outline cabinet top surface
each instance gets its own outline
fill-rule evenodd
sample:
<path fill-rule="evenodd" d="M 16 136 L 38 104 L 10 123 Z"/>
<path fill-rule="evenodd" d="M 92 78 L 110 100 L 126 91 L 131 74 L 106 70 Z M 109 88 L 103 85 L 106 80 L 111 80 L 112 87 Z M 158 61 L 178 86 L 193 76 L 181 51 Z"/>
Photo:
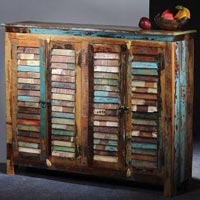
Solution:
<path fill-rule="evenodd" d="M 150 39 L 161 40 L 158 38 L 150 38 L 155 36 L 158 37 L 162 37 L 162 41 L 163 40 L 173 41 L 175 37 L 183 36 L 183 35 L 195 33 L 197 31 L 195 30 L 179 30 L 175 31 L 157 30 L 152 29 L 150 30 L 144 30 L 137 27 L 125 26 L 101 25 L 85 24 L 63 23 L 54 23 L 34 21 L 24 21 L 20 22 L 17 22 L 13 23 L 1 24 L 6 28 L 6 32 L 26 33 L 49 34 L 60 34 L 67 35 L 65 34 L 84 36 L 93 36 L 108 37 L 112 37 L 132 39 Z M 137 38 L 138 35 L 142 35 L 144 37 L 142 38 Z M 168 38 L 171 37 L 171 39 Z"/>

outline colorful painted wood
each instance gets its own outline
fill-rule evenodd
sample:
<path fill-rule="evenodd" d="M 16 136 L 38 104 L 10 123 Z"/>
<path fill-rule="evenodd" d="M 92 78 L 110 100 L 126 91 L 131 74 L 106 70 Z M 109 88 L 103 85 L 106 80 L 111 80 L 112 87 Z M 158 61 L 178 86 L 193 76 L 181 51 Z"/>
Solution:
<path fill-rule="evenodd" d="M 5 25 L 6 56 L 5 60 L 6 84 L 7 168 L 8 174 L 14 174 L 14 165 L 21 165 L 73 172 L 120 178 L 141 182 L 158 184 L 164 186 L 164 196 L 171 196 L 176 194 L 179 188 L 191 179 L 192 137 L 193 68 L 193 30 L 175 31 L 141 30 L 128 27 L 93 26 L 83 25 L 61 24 L 53 24 L 24 22 Z"/>

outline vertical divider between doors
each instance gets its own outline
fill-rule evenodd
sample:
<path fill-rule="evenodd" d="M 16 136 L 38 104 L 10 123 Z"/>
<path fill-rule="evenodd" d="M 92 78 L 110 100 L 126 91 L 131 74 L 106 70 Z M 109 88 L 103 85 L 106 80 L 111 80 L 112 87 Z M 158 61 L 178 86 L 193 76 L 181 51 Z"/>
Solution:
<path fill-rule="evenodd" d="M 41 47 L 39 48 L 40 62 L 40 101 L 42 102 L 46 102 L 46 77 L 45 54 L 45 46 L 46 46 L 44 41 L 41 41 Z M 42 103 L 40 104 L 41 108 L 41 112 L 40 119 L 41 125 L 40 123 L 41 143 L 41 153 L 40 158 L 42 161 L 46 159 L 46 137 L 47 129 L 46 131 L 47 125 L 47 104 L 42 104 Z"/>

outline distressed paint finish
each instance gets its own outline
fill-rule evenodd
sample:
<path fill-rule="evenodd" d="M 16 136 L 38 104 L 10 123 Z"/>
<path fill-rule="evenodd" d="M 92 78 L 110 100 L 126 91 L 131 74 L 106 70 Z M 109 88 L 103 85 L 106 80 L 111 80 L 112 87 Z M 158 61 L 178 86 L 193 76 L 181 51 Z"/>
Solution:
<path fill-rule="evenodd" d="M 129 27 L 122 27 L 57 24 L 33 23 L 5 24 L 6 38 L 6 95 L 7 103 L 6 107 L 7 151 L 7 169 L 9 174 L 14 174 L 14 166 L 15 162 L 21 165 L 26 164 L 30 166 L 40 166 L 59 170 L 88 173 L 99 175 L 122 177 L 132 180 L 157 183 L 164 186 L 164 195 L 169 196 L 176 194 L 178 187 L 191 178 L 191 164 L 192 146 L 191 127 L 192 121 L 193 77 L 192 71 L 193 59 L 193 42 L 192 35 L 195 31 L 190 30 L 185 31 L 140 30 Z"/>

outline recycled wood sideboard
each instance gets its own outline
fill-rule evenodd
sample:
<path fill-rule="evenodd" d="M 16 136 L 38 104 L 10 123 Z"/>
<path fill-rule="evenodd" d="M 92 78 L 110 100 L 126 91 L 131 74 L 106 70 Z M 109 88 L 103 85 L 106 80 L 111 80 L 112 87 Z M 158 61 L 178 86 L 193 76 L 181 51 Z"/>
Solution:
<path fill-rule="evenodd" d="M 163 186 L 165 196 L 171 196 L 176 194 L 178 188 L 186 184 L 191 178 L 192 156 L 193 85 L 193 38 L 194 30 L 176 31 L 141 30 L 133 27 L 102 26 L 69 24 L 59 24 L 36 22 L 21 22 L 17 23 L 4 24 L 5 36 L 6 115 L 7 147 L 7 174 L 15 174 L 14 167 L 18 165 L 35 167 L 72 172 L 119 178 L 139 182 L 157 184 Z"/>

